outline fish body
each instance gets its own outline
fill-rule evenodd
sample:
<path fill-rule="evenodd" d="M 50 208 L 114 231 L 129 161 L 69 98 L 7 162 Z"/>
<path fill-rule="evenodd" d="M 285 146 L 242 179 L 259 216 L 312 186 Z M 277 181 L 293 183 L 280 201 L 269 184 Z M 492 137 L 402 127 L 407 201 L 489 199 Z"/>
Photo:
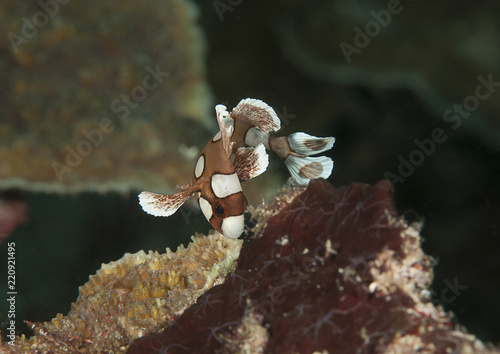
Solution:
<path fill-rule="evenodd" d="M 209 142 L 197 158 L 193 174 L 193 180 L 187 184 L 180 187 L 181 191 L 175 194 L 163 195 L 145 191 L 139 194 L 139 202 L 145 212 L 155 216 L 169 216 L 175 213 L 186 200 L 193 195 L 197 195 L 200 208 L 206 218 L 215 229 L 225 236 L 231 238 L 238 238 L 244 230 L 244 213 L 247 206 L 247 201 L 242 191 L 240 182 L 257 176 L 266 170 L 268 163 L 268 157 L 262 145 L 255 147 L 238 149 L 236 154 L 240 157 L 235 165 L 231 157 L 233 153 L 233 144 L 230 140 L 233 131 L 232 127 L 225 124 L 229 116 L 224 106 L 218 104 L 216 108 L 219 131 Z M 242 160 L 241 156 L 246 156 Z"/>
<path fill-rule="evenodd" d="M 195 165 L 194 172 L 194 178 L 198 186 L 198 202 L 201 210 L 206 218 L 216 230 L 228 237 L 235 238 L 239 237 L 243 230 L 244 222 L 243 214 L 247 206 L 247 201 L 242 191 L 240 181 L 230 157 L 232 149 L 229 145 L 229 152 L 223 145 L 222 134 L 216 134 L 209 142 L 199 156 Z"/>
<path fill-rule="evenodd" d="M 155 216 L 171 216 L 191 195 L 197 195 L 200 208 L 206 218 L 215 229 L 228 238 L 237 238 L 242 234 L 244 227 L 244 215 L 247 205 L 247 201 L 243 193 L 240 182 L 256 177 L 266 170 L 269 162 L 266 149 L 274 151 L 285 163 L 295 181 L 299 184 L 306 184 L 313 178 L 328 178 L 333 168 L 333 161 L 326 156 L 315 157 L 311 156 L 331 149 L 335 141 L 333 137 L 319 138 L 300 132 L 285 136 L 274 135 L 281 127 L 280 119 L 272 108 L 261 100 L 248 98 L 240 101 L 230 114 L 224 105 L 215 106 L 219 128 L 219 132 L 210 140 L 196 160 L 192 182 L 180 187 L 180 192 L 168 195 L 145 192 L 139 193 L 139 202 L 145 212 Z"/>

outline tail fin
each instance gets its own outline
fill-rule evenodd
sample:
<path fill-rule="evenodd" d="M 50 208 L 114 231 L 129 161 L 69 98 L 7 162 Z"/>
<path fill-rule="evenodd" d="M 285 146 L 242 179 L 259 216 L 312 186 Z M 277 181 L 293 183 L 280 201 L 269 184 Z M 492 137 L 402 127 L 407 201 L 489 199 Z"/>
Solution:
<path fill-rule="evenodd" d="M 317 154 L 331 149 L 336 139 L 332 137 L 326 137 L 324 138 L 312 136 L 308 134 L 302 132 L 298 132 L 290 135 L 288 137 L 289 144 L 291 149 L 297 153 L 302 154 L 308 156 Z"/>
<path fill-rule="evenodd" d="M 302 157 L 290 155 L 284 161 L 292 177 L 300 184 L 308 184 L 311 179 L 320 178 L 328 178 L 332 172 L 334 163 L 332 159 L 324 156 L 316 157 Z"/>
<path fill-rule="evenodd" d="M 335 141 L 334 137 L 317 137 L 301 132 L 297 132 L 288 136 L 288 142 L 291 152 L 285 160 L 285 163 L 293 178 L 300 184 L 307 184 L 311 179 L 320 178 L 328 178 L 331 174 L 334 164 L 331 158 L 322 156 L 320 157 L 310 157 L 308 156 L 321 153 L 331 149 Z"/>

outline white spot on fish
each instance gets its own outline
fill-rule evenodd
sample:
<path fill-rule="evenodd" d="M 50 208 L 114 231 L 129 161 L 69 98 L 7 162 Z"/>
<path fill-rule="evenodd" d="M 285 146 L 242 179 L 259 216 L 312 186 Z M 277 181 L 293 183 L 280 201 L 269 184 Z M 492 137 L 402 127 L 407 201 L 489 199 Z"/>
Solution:
<path fill-rule="evenodd" d="M 205 162 L 205 158 L 203 154 L 201 155 L 200 155 L 196 163 L 194 173 L 196 178 L 200 178 L 203 173 L 204 169 Z"/>
<path fill-rule="evenodd" d="M 226 218 L 223 220 L 221 228 L 223 235 L 229 238 L 233 238 L 233 239 L 237 238 L 242 234 L 244 227 L 244 216 L 242 215 L 239 215 L 235 216 L 230 216 Z"/>
<path fill-rule="evenodd" d="M 220 131 L 216 133 L 212 140 L 214 142 L 215 142 L 221 139 L 222 136 Z"/>
<path fill-rule="evenodd" d="M 211 181 L 211 185 L 213 193 L 219 198 L 224 198 L 228 196 L 242 191 L 240 182 L 238 177 L 236 173 L 234 173 L 229 175 L 217 174 L 212 175 Z"/>
<path fill-rule="evenodd" d="M 199 199 L 199 206 L 207 220 L 210 221 L 210 217 L 211 218 L 213 213 L 212 211 L 212 207 L 208 201 L 207 200 L 200 196 Z"/>

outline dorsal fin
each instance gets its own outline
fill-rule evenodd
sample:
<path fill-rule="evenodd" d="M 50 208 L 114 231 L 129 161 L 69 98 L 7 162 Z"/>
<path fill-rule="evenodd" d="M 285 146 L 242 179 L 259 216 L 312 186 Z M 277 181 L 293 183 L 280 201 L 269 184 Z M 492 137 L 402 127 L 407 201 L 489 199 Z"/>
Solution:
<path fill-rule="evenodd" d="M 233 131 L 233 126 L 226 127 L 225 121 L 224 120 L 229 118 L 229 114 L 227 110 L 226 106 L 220 104 L 215 106 L 219 128 L 221 135 L 222 145 L 229 159 L 232 153 L 232 149 L 234 142 L 229 141 Z"/>
<path fill-rule="evenodd" d="M 191 182 L 180 187 L 181 191 L 175 194 L 165 195 L 144 191 L 139 194 L 139 202 L 144 211 L 151 215 L 168 217 L 176 212 L 192 194 L 198 190 L 198 186 Z"/>
<path fill-rule="evenodd" d="M 243 121 L 258 128 L 263 132 L 266 133 L 278 131 L 281 127 L 281 122 L 274 109 L 264 102 L 257 99 L 247 98 L 240 101 L 236 107 L 231 111 L 231 119 Z"/>

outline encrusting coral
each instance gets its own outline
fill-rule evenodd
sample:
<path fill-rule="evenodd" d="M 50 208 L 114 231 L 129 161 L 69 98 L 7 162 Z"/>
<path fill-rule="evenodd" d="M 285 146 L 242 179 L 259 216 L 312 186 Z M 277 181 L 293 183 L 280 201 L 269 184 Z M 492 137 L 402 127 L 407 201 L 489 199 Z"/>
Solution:
<path fill-rule="evenodd" d="M 205 80 L 204 55 L 204 41 L 200 28 L 196 25 L 197 7 L 189 0 L 152 0 L 145 6 L 142 2 L 127 0 L 118 2 L 87 1 L 84 6 L 75 1 L 0 2 L 2 21 L 0 28 L 7 38 L 0 43 L 0 66 L 4 74 L 0 87 L 5 92 L 0 127 L 0 189 L 16 188 L 46 192 L 113 191 L 123 192 L 144 188 L 169 191 L 192 173 L 192 154 L 188 147 L 209 136 L 206 127 L 213 127 L 211 95 Z M 195 121 L 200 129 L 186 129 Z"/>
<path fill-rule="evenodd" d="M 0 194 L 0 243 L 4 241 L 17 227 L 26 221 L 28 212 L 28 204 L 19 197 L 18 196 L 10 197 L 8 195 L 4 195 Z"/>
<path fill-rule="evenodd" d="M 223 284 L 212 288 L 203 295 L 172 324 L 161 333 L 142 337 L 133 342 L 129 348 L 128 353 L 142 353 L 162 350 L 169 353 L 201 352 L 290 353 L 334 352 L 342 353 L 379 352 L 397 353 L 418 351 L 423 352 L 489 352 L 481 342 L 454 327 L 451 316 L 432 304 L 427 289 L 432 279 L 431 259 L 420 249 L 419 225 L 408 225 L 396 214 L 391 197 L 391 185 L 384 180 L 373 187 L 355 182 L 348 187 L 335 189 L 324 180 L 312 180 L 305 191 L 290 202 L 290 198 L 303 190 L 286 189 L 274 203 L 258 211 L 256 238 L 242 249 L 236 270 L 229 275 Z"/>
<path fill-rule="evenodd" d="M 139 353 L 157 352 L 180 353 L 301 353 L 324 352 L 354 353 L 367 352 L 402 353 L 413 352 L 436 353 L 500 353 L 497 349 L 487 346 L 455 325 L 453 317 L 432 303 L 428 288 L 432 280 L 432 259 L 424 254 L 420 246 L 419 224 L 408 225 L 395 211 L 390 183 L 383 181 L 374 186 L 357 183 L 336 189 L 324 180 L 312 180 L 307 187 L 285 187 L 272 202 L 252 209 L 255 224 L 249 231 L 252 239 L 240 249 L 242 241 L 233 240 L 214 235 L 194 238 L 189 248 L 164 255 L 139 253 L 125 256 L 119 261 L 106 265 L 80 289 L 80 296 L 67 317 L 60 315 L 48 323 L 33 325 L 36 335 L 30 339 L 17 338 L 17 348 L 2 346 L 13 351 L 19 349 L 66 351 L 101 351 Z"/>
<path fill-rule="evenodd" d="M 213 233 L 208 236 L 197 235 L 187 248 L 181 247 L 174 253 L 169 250 L 163 254 L 151 251 L 147 254 L 142 251 L 132 254 L 125 254 L 120 260 L 106 264 L 79 289 L 80 294 L 67 316 L 59 314 L 50 322 L 41 324 L 30 323 L 36 334 L 30 338 L 16 338 L 15 347 L 5 344 L 1 349 L 14 351 L 95 352 L 119 352 L 125 350 L 132 340 L 152 332 L 157 332 L 166 326 L 189 306 L 207 289 L 223 281 L 225 276 L 231 269 L 243 242 L 226 238 L 219 234 Z"/>

